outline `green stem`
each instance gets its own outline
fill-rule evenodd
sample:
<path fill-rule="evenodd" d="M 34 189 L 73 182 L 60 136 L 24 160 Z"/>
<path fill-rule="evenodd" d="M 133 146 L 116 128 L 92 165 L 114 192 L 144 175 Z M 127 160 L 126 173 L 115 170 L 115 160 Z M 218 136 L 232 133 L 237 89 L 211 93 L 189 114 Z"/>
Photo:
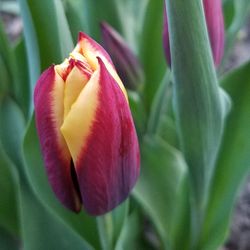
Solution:
<path fill-rule="evenodd" d="M 102 247 L 103 250 L 112 250 L 113 248 L 112 244 L 113 240 L 113 228 L 112 217 L 112 213 L 108 213 L 108 214 L 101 216 L 97 217 L 97 223 L 100 240 Z"/>

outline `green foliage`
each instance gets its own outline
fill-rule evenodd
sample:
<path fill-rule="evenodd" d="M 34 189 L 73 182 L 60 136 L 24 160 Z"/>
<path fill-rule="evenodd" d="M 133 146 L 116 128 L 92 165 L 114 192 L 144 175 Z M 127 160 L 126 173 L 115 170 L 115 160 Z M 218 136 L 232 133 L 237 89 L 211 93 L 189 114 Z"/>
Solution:
<path fill-rule="evenodd" d="M 0 145 L 0 167 L 1 165 L 0 172 L 0 195 L 1 199 L 0 208 L 0 231 L 6 231 L 5 234 L 9 234 L 13 237 L 17 237 L 19 233 L 19 227 L 18 202 L 18 175 L 15 168 L 12 163 L 8 158 L 3 150 L 2 145 Z"/>
<path fill-rule="evenodd" d="M 227 121 L 217 166 L 211 186 L 211 192 L 209 204 L 204 225 L 204 234 L 201 249 L 212 250 L 224 240 L 228 232 L 229 221 L 236 195 L 242 183 L 249 172 L 250 154 L 249 155 L 250 147 L 250 129 L 249 131 L 250 123 L 250 63 L 247 64 L 225 76 L 221 81 L 222 85 L 231 96 L 233 105 Z M 213 238 L 209 237 L 214 230 L 216 230 L 216 234 Z"/>
<path fill-rule="evenodd" d="M 186 166 L 180 152 L 169 145 L 157 137 L 149 137 L 144 140 L 141 146 L 142 160 L 142 165 L 141 176 L 135 189 L 134 194 L 135 197 L 152 220 L 161 238 L 163 246 L 166 248 L 172 244 L 170 236 L 173 236 L 174 227 L 177 226 L 175 216 L 177 219 L 179 215 L 174 213 L 179 209 L 179 198 L 183 181 L 185 180 Z M 183 224 L 181 230 L 185 230 L 185 226 Z M 165 201 L 171 201 L 169 203 Z"/>
<path fill-rule="evenodd" d="M 22 157 L 21 146 L 23 139 L 25 124 L 24 116 L 21 110 L 18 105 L 14 102 L 12 98 L 5 96 L 0 99 L 0 139 L 6 153 L 10 159 L 14 162 L 16 166 L 19 166 L 22 161 Z"/>
<path fill-rule="evenodd" d="M 65 250 L 73 248 L 77 250 L 92 250 L 93 248 L 82 238 L 73 230 L 59 218 L 44 206 L 37 198 L 27 184 L 22 183 L 21 186 L 20 196 L 21 200 L 20 204 L 21 206 L 21 215 L 23 239 L 24 249 L 31 250 L 35 249 L 39 250 L 48 249 L 60 249 Z"/>
<path fill-rule="evenodd" d="M 163 0 L 149 0 L 146 9 L 145 8 L 144 24 L 142 28 L 143 32 L 140 38 L 140 56 L 142 64 L 144 68 L 145 74 L 145 88 L 144 92 L 146 103 L 147 112 L 149 111 L 151 103 L 159 85 L 165 72 L 166 66 L 166 61 L 164 55 L 162 41 L 163 17 Z"/>
<path fill-rule="evenodd" d="M 174 109 L 176 116 L 176 123 L 180 140 L 180 144 L 189 168 L 192 196 L 192 226 L 193 242 L 191 246 L 195 249 L 203 222 L 203 215 L 209 193 L 209 187 L 215 164 L 223 131 L 225 114 L 224 109 L 224 96 L 219 88 L 215 71 L 208 37 L 206 33 L 205 24 L 205 19 L 203 14 L 201 1 L 178 1 L 166 0 L 169 20 L 170 33 L 171 55 L 173 78 L 173 87 L 174 91 L 173 100 Z M 193 32 L 189 31 L 194 27 Z"/>
<path fill-rule="evenodd" d="M 65 250 L 72 249 L 135 250 L 139 249 L 194 250 L 213 250 L 222 245 L 227 235 L 233 206 L 242 183 L 249 172 L 250 153 L 250 62 L 222 77 L 220 84 L 214 67 L 202 9 L 202 1 L 186 0 L 166 0 L 169 20 L 172 64 L 171 69 L 167 67 L 163 52 L 162 39 L 164 0 L 43 0 L 1 1 L 0 9 L 10 13 L 20 15 L 23 23 L 23 34 L 14 42 L 10 42 L 0 21 L 0 245 L 2 250 L 23 248 L 27 250 L 60 249 Z M 100 21 L 105 21 L 119 31 L 142 64 L 146 83 L 138 91 L 128 91 L 129 101 L 141 147 L 141 174 L 131 198 L 106 215 L 97 218 L 89 216 L 83 211 L 76 215 L 65 209 L 56 198 L 49 185 L 39 145 L 33 112 L 33 92 L 35 84 L 42 71 L 52 64 L 60 64 L 73 48 L 79 31 L 84 31 L 100 42 Z M 238 33 L 250 13 L 250 0 L 223 0 L 226 31 L 225 55 L 222 69 L 237 37 Z"/>

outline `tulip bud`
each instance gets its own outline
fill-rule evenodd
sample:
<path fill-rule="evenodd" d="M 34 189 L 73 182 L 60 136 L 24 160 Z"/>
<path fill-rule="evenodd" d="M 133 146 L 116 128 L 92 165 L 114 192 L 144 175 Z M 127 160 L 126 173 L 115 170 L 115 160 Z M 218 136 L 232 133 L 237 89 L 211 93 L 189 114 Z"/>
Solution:
<path fill-rule="evenodd" d="M 224 50 L 224 21 L 221 0 L 203 0 L 203 3 L 206 21 L 208 33 L 210 41 L 213 56 L 215 65 L 217 68 L 221 62 L 223 56 Z M 170 44 L 169 43 L 168 19 L 166 14 L 166 10 L 164 8 L 164 16 L 163 39 L 163 45 L 166 57 L 168 63 L 171 64 Z"/>
<path fill-rule="evenodd" d="M 102 38 L 104 47 L 110 55 L 113 61 L 116 66 L 118 73 L 125 86 L 129 89 L 134 90 L 139 86 L 139 84 L 143 83 L 144 78 L 143 71 L 137 57 L 135 55 L 118 32 L 114 30 L 111 26 L 104 22 L 102 22 L 101 25 Z"/>
<path fill-rule="evenodd" d="M 49 180 L 53 190 L 60 201 L 69 209 L 78 212 L 82 205 L 90 215 L 101 215 L 111 210 L 126 199 L 135 184 L 139 174 L 140 159 L 138 141 L 127 98 L 127 93 L 119 77 L 109 56 L 102 47 L 84 33 L 80 33 L 78 43 L 68 58 L 60 65 L 53 65 L 42 74 L 35 87 L 34 98 L 36 123 L 41 149 Z"/>

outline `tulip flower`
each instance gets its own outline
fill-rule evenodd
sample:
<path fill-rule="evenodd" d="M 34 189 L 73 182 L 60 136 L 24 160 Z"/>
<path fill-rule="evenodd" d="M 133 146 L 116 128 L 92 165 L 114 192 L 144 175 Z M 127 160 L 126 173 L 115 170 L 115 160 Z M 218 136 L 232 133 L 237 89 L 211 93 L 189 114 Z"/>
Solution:
<path fill-rule="evenodd" d="M 68 208 L 76 212 L 80 211 L 82 206 L 90 215 L 101 215 L 111 210 L 126 199 L 135 184 L 139 174 L 140 157 L 137 137 L 128 102 L 126 91 L 107 52 L 97 43 L 85 34 L 80 32 L 77 45 L 69 57 L 61 64 L 51 66 L 42 74 L 35 87 L 34 100 L 36 124 L 43 157 L 47 172 L 48 178 L 53 190 L 60 201 Z"/>
<path fill-rule="evenodd" d="M 219 66 L 220 63 L 222 59 L 224 51 L 224 21 L 222 8 L 222 4 L 221 0 L 203 0 L 203 3 L 206 21 L 208 33 L 210 41 L 215 66 Z M 171 63 L 171 57 L 169 39 L 168 23 L 168 19 L 166 13 L 166 11 L 164 11 L 164 17 L 163 40 L 163 44 L 167 61 L 170 65 Z"/>
<path fill-rule="evenodd" d="M 119 75 L 124 84 L 128 89 L 135 90 L 143 82 L 144 78 L 143 71 L 141 65 L 138 60 L 138 59 L 118 32 L 111 27 L 111 26 L 102 21 L 101 26 L 103 45 L 104 47 L 110 55 L 116 66 Z"/>

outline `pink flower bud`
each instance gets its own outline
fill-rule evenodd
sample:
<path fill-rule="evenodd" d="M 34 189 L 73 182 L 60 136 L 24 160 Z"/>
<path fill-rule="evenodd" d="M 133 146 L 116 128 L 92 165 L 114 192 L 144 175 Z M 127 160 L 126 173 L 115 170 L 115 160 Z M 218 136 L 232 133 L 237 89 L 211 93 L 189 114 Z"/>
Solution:
<path fill-rule="evenodd" d="M 110 55 L 115 65 L 118 73 L 126 88 L 134 90 L 143 82 L 143 78 L 144 78 L 142 69 L 138 59 L 118 32 L 111 27 L 111 26 L 104 22 L 101 23 L 102 38 L 104 47 Z"/>

